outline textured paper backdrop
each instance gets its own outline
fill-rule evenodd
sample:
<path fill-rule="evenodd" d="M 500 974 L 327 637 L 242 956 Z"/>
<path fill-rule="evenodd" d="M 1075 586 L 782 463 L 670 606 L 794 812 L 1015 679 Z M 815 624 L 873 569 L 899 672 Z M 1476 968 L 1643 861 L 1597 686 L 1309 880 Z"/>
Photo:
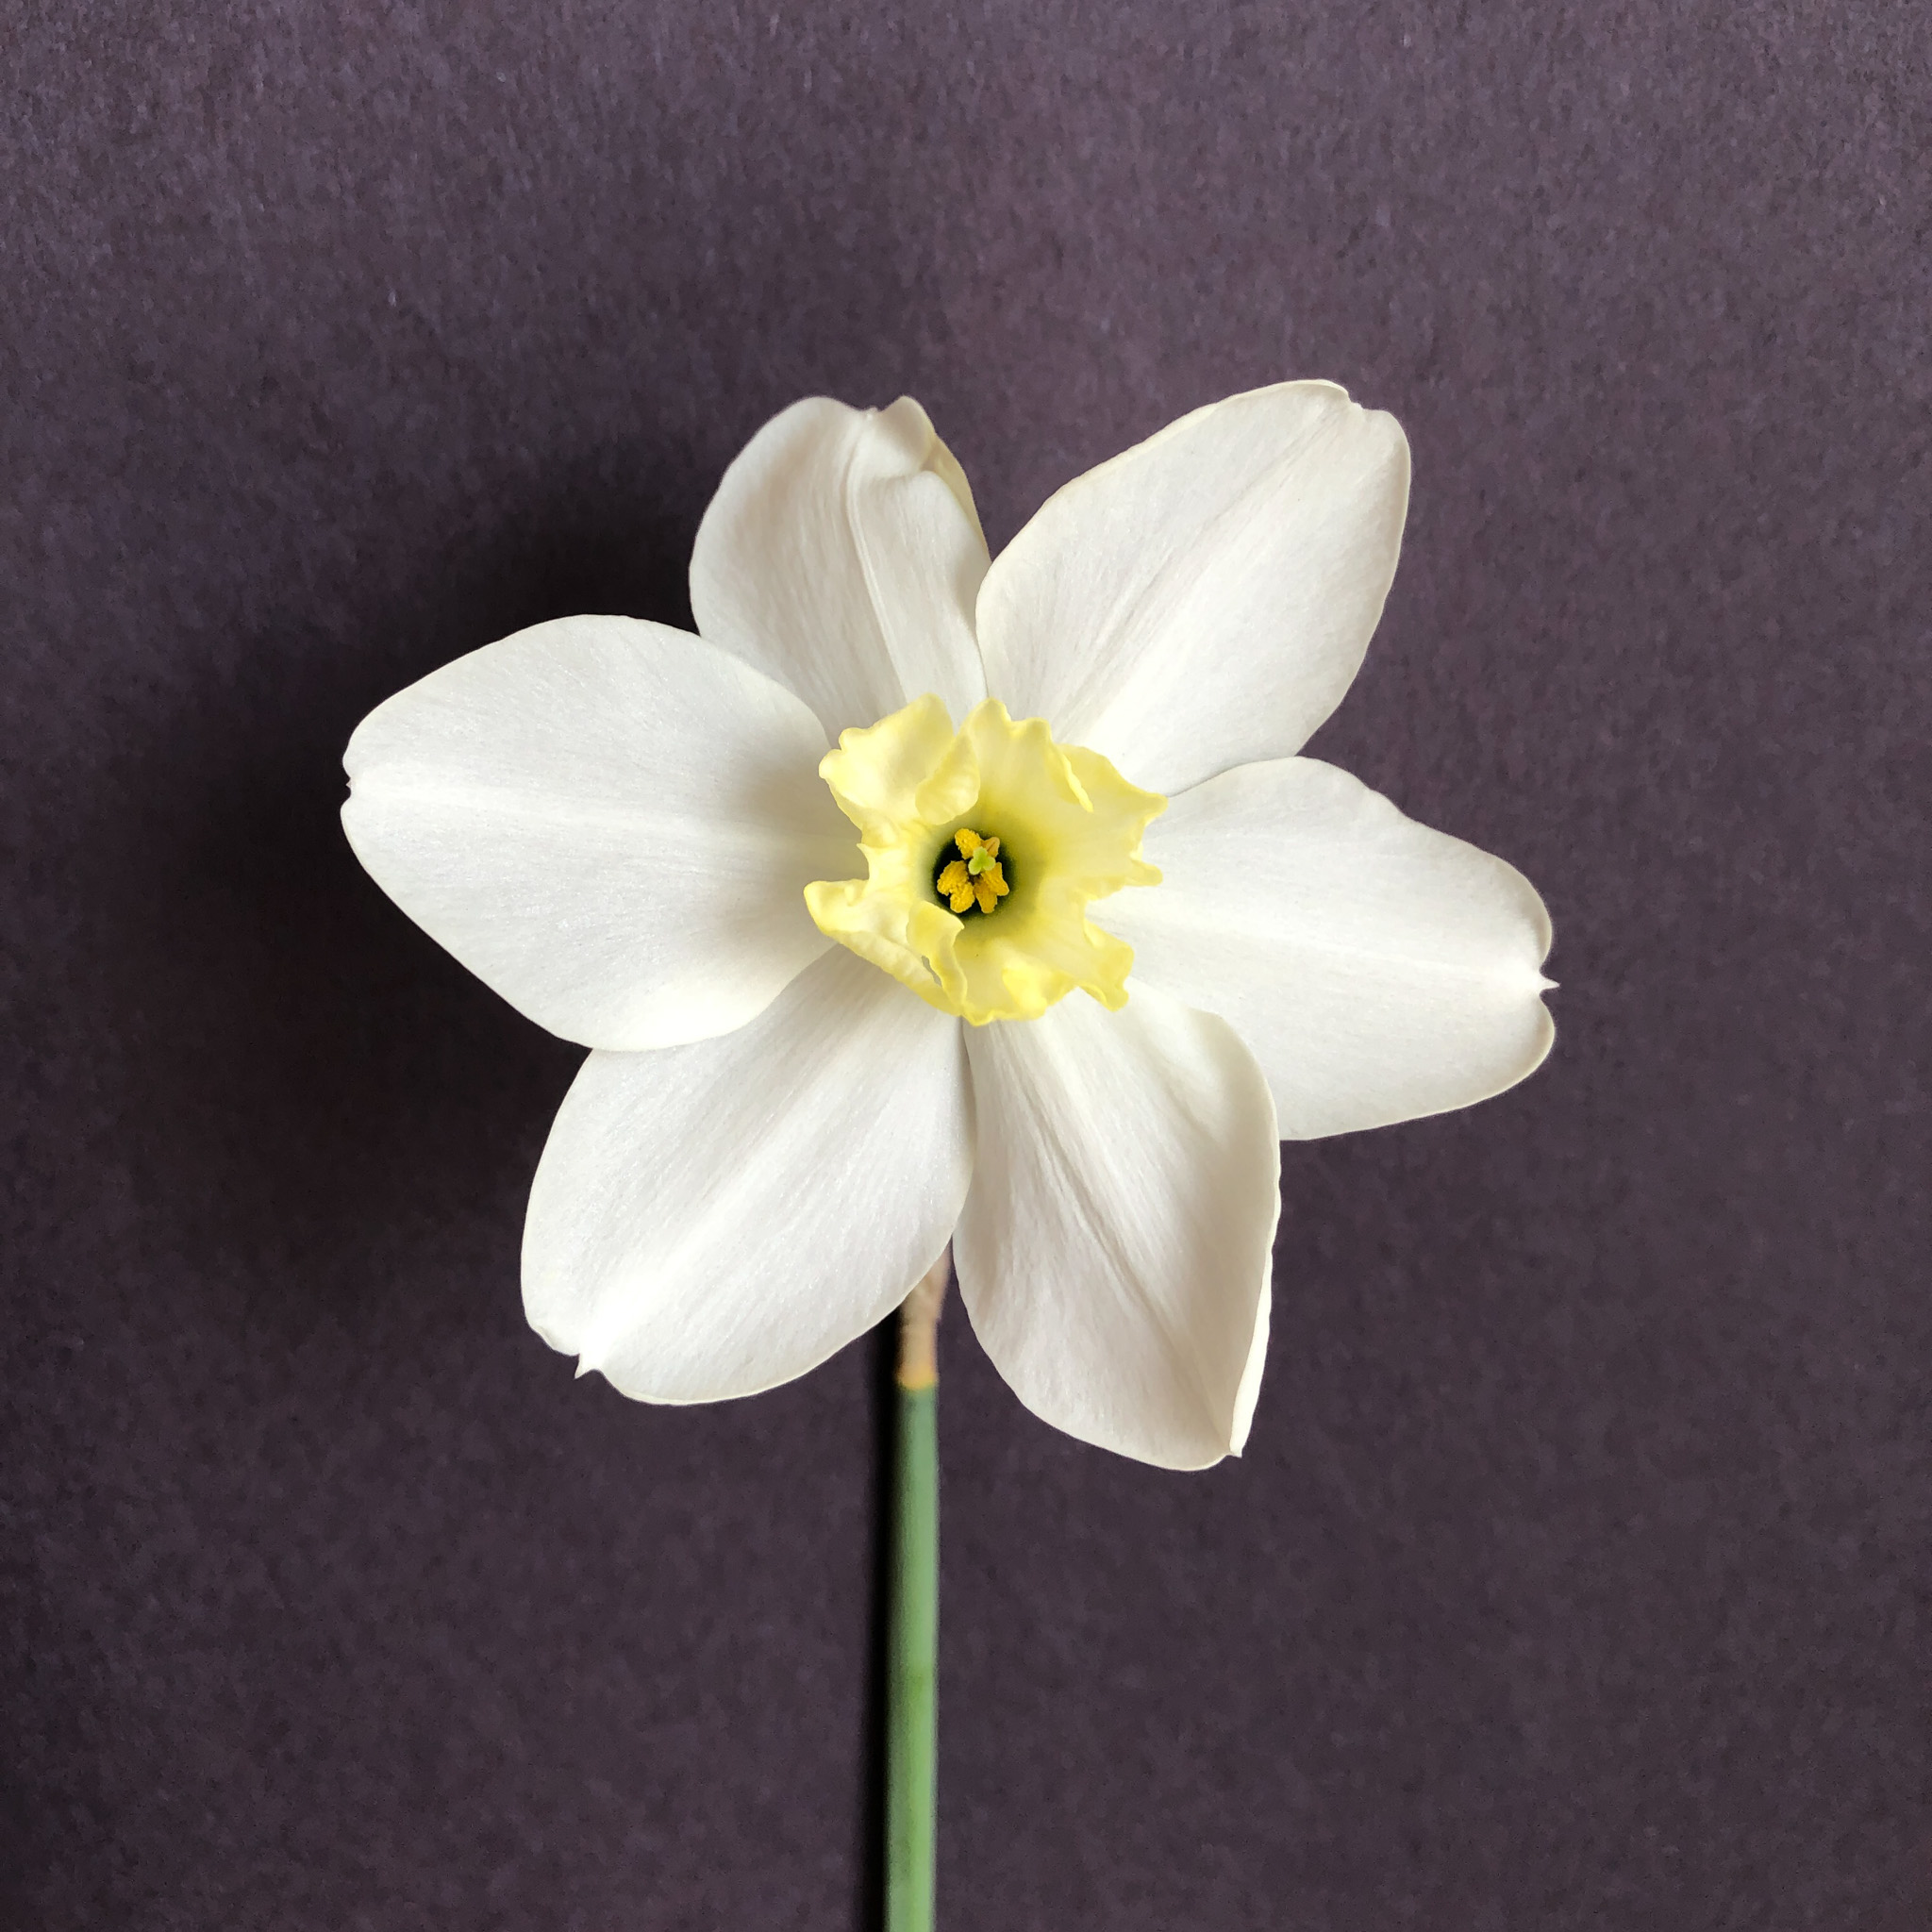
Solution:
<path fill-rule="evenodd" d="M 474 984 L 361 875 L 337 830 L 341 746 L 374 702 L 448 658 L 536 619 L 589 608 L 678 620 L 696 517 L 742 439 L 798 394 L 922 399 L 974 476 L 996 546 L 1053 486 L 1202 401 L 1292 374 L 1331 376 L 1405 422 L 1416 465 L 1405 563 L 1361 681 L 1315 747 L 1433 823 L 1518 862 L 1553 909 L 1559 1043 L 1535 1081 L 1468 1114 L 1287 1151 L 1272 1358 L 1248 1457 L 1205 1476 L 1159 1474 L 1057 1438 L 1011 1401 L 958 1321 L 946 1332 L 941 1914 L 952 1928 L 1630 1928 L 1916 1927 L 1931 1895 L 1925 1037 L 1930 15 L 1911 4 L 1112 5 L 69 4 L 10 9 L 0 119 L 5 983 L 8 1005 L 0 1923 L 25 1928 L 846 1928 L 864 1924 L 876 1362 L 864 1346 L 771 1397 L 684 1412 L 631 1407 L 525 1331 L 516 1284 L 524 1191 L 576 1058 Z"/>

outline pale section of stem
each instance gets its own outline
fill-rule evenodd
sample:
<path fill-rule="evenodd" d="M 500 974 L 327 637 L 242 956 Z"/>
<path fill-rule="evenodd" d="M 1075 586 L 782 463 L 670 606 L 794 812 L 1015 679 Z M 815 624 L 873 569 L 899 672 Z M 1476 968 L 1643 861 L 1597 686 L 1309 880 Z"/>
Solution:
<path fill-rule="evenodd" d="M 933 1932 L 936 1826 L 936 1684 L 938 1597 L 937 1437 L 936 1433 L 937 1325 L 952 1271 L 948 1251 L 907 1298 L 901 1308 L 897 1376 L 889 1642 L 886 1932 Z"/>
<path fill-rule="evenodd" d="M 941 1307 L 952 1277 L 951 1252 L 949 1247 L 908 1296 L 900 1310 L 897 1381 L 902 1389 L 915 1390 L 937 1385 L 937 1332 Z"/>

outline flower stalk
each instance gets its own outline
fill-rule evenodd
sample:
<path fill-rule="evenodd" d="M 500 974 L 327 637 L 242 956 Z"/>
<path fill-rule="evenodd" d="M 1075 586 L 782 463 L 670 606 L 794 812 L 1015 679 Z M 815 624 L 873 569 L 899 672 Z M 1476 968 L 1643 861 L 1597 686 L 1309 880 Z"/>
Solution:
<path fill-rule="evenodd" d="M 931 1932 L 934 1924 L 936 1810 L 936 1697 L 938 1589 L 937 1326 L 952 1271 L 949 1249 L 908 1295 L 900 1312 L 891 1548 L 891 1577 L 888 1626 L 887 1856 L 886 1932 Z"/>

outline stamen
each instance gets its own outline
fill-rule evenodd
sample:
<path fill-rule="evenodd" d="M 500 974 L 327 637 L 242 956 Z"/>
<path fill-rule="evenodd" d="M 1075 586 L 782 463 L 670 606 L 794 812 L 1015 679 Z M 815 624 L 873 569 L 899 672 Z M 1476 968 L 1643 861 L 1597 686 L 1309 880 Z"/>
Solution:
<path fill-rule="evenodd" d="M 1001 856 L 1001 841 L 997 837 L 986 838 L 967 827 L 957 830 L 950 845 L 941 847 L 934 861 L 933 881 L 935 893 L 958 916 L 976 909 L 982 916 L 994 911 L 1000 899 L 1010 895 L 1011 889 Z"/>

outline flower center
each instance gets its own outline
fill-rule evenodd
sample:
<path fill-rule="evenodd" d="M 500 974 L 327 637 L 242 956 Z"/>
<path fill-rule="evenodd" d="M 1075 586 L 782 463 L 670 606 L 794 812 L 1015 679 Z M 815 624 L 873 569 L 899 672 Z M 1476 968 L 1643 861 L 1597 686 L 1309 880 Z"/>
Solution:
<path fill-rule="evenodd" d="M 1106 758 L 1085 748 L 1058 745 L 1041 719 L 1013 721 L 996 699 L 980 703 L 956 732 L 942 701 L 928 694 L 866 729 L 847 729 L 819 767 L 840 807 L 858 828 L 868 877 L 808 885 L 807 905 L 820 930 L 899 979 L 931 1005 L 975 1024 L 1038 1017 L 1077 986 L 1113 1009 L 1124 1005 L 1133 949 L 1087 919 L 1089 904 L 1129 885 L 1158 885 L 1160 874 L 1140 857 L 1142 832 L 1167 801 L 1128 784 Z M 1008 838 L 1024 857 L 1015 873 Z"/>
<path fill-rule="evenodd" d="M 1011 858 L 1003 859 L 998 837 L 985 838 L 972 829 L 960 827 L 949 843 L 941 843 L 933 866 L 934 894 L 958 916 L 975 908 L 980 916 L 991 914 L 1011 891 L 1005 871 Z"/>

